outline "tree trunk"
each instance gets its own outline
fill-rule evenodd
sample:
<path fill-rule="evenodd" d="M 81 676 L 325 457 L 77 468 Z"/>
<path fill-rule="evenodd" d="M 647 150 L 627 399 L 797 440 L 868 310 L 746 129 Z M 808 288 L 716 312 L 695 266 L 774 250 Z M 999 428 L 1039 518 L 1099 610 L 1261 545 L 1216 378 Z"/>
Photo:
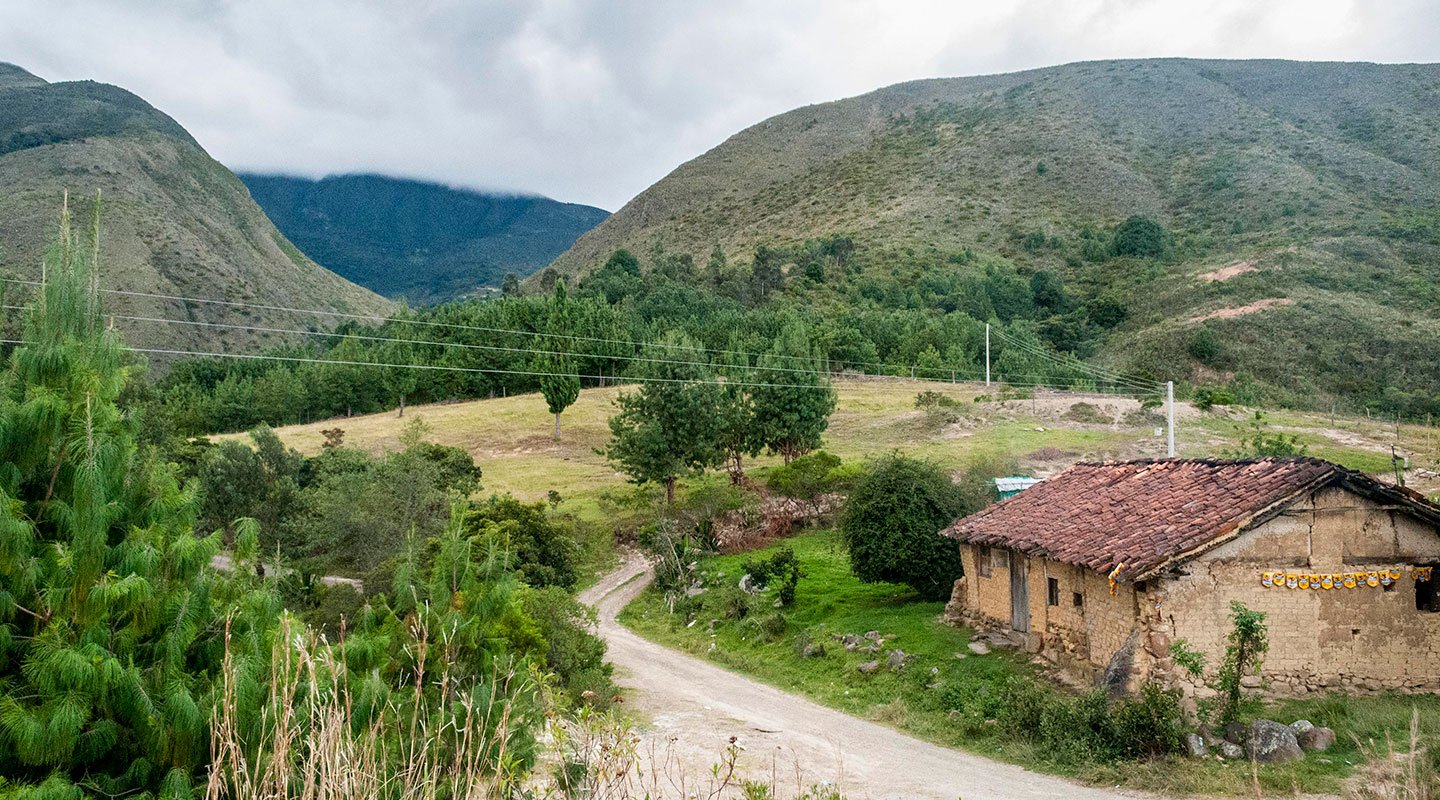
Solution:
<path fill-rule="evenodd" d="M 741 485 L 744 478 L 742 459 L 744 454 L 737 452 L 731 454 L 728 467 L 731 484 L 735 486 Z"/>
<path fill-rule="evenodd" d="M 673 505 L 675 498 L 676 476 L 671 476 L 666 479 L 666 499 L 667 505 Z"/>
<path fill-rule="evenodd" d="M 405 409 L 405 397 L 402 393 L 399 398 L 399 408 L 398 417 L 403 418 Z"/>
<path fill-rule="evenodd" d="M 554 413 L 554 438 L 557 442 L 560 438 L 560 413 Z"/>

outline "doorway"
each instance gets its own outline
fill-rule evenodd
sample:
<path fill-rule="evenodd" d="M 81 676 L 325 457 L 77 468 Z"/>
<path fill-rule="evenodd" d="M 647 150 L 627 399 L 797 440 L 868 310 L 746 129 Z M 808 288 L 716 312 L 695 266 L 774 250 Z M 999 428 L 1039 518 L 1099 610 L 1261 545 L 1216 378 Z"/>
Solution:
<path fill-rule="evenodd" d="M 1028 593 L 1028 579 L 1027 558 L 1019 553 L 1012 553 L 1010 559 L 1010 582 L 1012 605 L 1012 613 L 1011 626 L 1014 631 L 1028 633 L 1030 629 L 1030 619 Z"/>

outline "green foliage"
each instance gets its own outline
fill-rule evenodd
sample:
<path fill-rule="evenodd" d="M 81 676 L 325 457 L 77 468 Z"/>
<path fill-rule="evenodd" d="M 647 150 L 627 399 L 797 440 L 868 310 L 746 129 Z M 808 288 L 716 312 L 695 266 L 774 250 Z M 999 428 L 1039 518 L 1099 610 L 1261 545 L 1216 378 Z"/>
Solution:
<path fill-rule="evenodd" d="M 497 551 L 505 567 L 517 573 L 531 587 L 556 586 L 572 590 L 577 580 L 576 570 L 580 549 L 571 526 L 548 509 L 544 502 L 524 503 L 509 495 L 492 497 L 467 509 L 463 517 L 464 530 L 483 547 Z"/>
<path fill-rule="evenodd" d="M 1116 227 L 1113 236 L 1114 252 L 1120 256 L 1130 256 L 1144 258 L 1157 258 L 1164 255 L 1169 245 L 1169 235 L 1163 227 L 1153 219 L 1139 215 L 1133 215 Z"/>
<path fill-rule="evenodd" d="M 225 628 L 246 645 L 264 649 L 268 625 L 278 612 L 278 597 L 241 574 L 233 582 L 215 574 L 209 563 L 220 547 L 220 536 L 195 536 L 195 495 L 181 489 L 172 470 L 139 447 L 137 421 L 117 406 L 127 373 L 125 352 L 102 322 L 97 290 L 99 209 L 90 241 L 77 240 L 63 215 L 58 240 L 46 261 L 47 281 L 25 322 L 26 345 L 14 351 L 0 382 L 0 688 L 0 771 L 15 788 L 34 787 L 38 796 L 79 796 L 81 790 L 113 796 L 145 793 L 189 797 L 206 764 L 209 736 L 207 705 L 220 659 L 219 637 Z M 252 568 L 257 542 L 253 525 L 238 525 L 235 556 L 242 569 Z"/>
<path fill-rule="evenodd" d="M 772 469 L 766 479 L 766 485 L 771 490 L 789 497 L 810 500 L 838 489 L 837 484 L 843 474 L 840 470 L 842 464 L 841 459 L 822 450 L 818 450 L 795 459 L 789 463 Z"/>
<path fill-rule="evenodd" d="M 893 453 L 874 461 L 852 489 L 841 516 L 840 526 L 855 574 L 863 581 L 905 583 L 926 599 L 946 599 L 961 571 L 959 548 L 954 542 L 941 536 L 939 531 L 970 511 L 962 492 L 938 466 Z"/>
<path fill-rule="evenodd" d="M 666 334 L 657 346 L 648 351 L 656 360 L 647 367 L 649 380 L 636 391 L 623 393 L 615 400 L 620 411 L 608 421 L 613 438 L 602 453 L 636 484 L 658 483 L 665 486 L 668 500 L 673 501 L 675 480 L 680 476 L 718 465 L 724 455 L 720 449 L 718 424 L 714 411 L 719 403 L 721 388 L 712 381 L 702 353 L 693 339 L 681 333 Z"/>
<path fill-rule="evenodd" d="M 781 607 L 793 604 L 798 583 L 803 574 L 798 560 L 792 547 L 781 547 L 767 557 L 747 560 L 743 563 L 743 570 L 752 577 L 754 585 L 762 590 L 773 587 L 776 591 L 776 598 Z"/>
<path fill-rule="evenodd" d="M 1197 328 L 1190 340 L 1188 351 L 1191 356 L 1203 364 L 1215 366 L 1218 362 L 1223 351 L 1220 342 L 1213 330 L 1209 326 Z"/>
<path fill-rule="evenodd" d="M 1227 637 L 1226 651 L 1217 672 L 1215 688 L 1219 694 L 1219 706 L 1217 710 L 1217 724 L 1222 726 L 1236 720 L 1241 712 L 1242 692 L 1242 678 L 1248 675 L 1259 675 L 1265 654 L 1268 650 L 1268 637 L 1264 613 L 1251 610 L 1237 600 L 1230 603 L 1232 628 Z"/>
<path fill-rule="evenodd" d="M 759 362 L 750 392 L 753 409 L 753 424 L 758 442 L 771 452 L 780 454 L 786 463 L 820 446 L 822 435 L 836 406 L 836 394 L 811 350 L 806 329 L 800 323 L 790 323 L 783 327 L 773 347 Z"/>
<path fill-rule="evenodd" d="M 1192 678 L 1198 678 L 1203 675 L 1205 660 L 1204 654 L 1194 649 L 1183 639 L 1175 639 L 1169 649 L 1169 653 L 1174 663 L 1182 669 Z"/>
<path fill-rule="evenodd" d="M 1261 411 L 1256 411 L 1250 426 L 1249 436 L 1241 435 L 1239 448 L 1224 451 L 1225 457 L 1238 459 L 1276 457 L 1304 457 L 1309 449 L 1301 442 L 1298 435 L 1280 433 L 1269 430 L 1265 415 Z"/>

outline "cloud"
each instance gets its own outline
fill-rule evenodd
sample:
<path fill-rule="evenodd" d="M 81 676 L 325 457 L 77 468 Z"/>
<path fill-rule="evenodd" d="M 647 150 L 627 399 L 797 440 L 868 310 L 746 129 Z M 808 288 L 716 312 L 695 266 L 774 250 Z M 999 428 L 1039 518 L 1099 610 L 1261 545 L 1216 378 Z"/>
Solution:
<path fill-rule="evenodd" d="M 14 3 L 0 10 L 0 60 L 11 60 L 51 80 L 91 78 L 128 87 L 178 119 L 215 157 L 234 168 L 314 175 L 350 171 L 378 171 L 473 187 L 536 192 L 613 209 L 683 162 L 749 125 L 796 106 L 848 96 L 908 79 L 1007 71 L 1086 59 L 1147 56 L 1248 57 L 1394 61 L 1437 61 L 1440 3 L 1422 0 L 1376 3 L 1359 0 L 1022 0 L 882 2 L 878 0 L 719 1 L 495 0 L 481 3 L 440 0 L 245 0 L 77 0 L 65 3 Z"/>

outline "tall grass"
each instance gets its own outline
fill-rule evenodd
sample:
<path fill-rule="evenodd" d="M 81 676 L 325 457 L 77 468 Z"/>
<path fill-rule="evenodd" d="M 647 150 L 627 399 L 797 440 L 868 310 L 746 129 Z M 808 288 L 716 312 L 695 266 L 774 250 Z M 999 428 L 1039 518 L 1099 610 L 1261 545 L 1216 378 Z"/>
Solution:
<path fill-rule="evenodd" d="M 1367 761 L 1358 771 L 1347 791 L 1348 800 L 1437 800 L 1440 796 L 1440 773 L 1437 769 L 1435 759 L 1431 757 L 1421 734 L 1420 713 L 1418 707 L 1413 710 L 1410 727 L 1408 752 L 1397 752 L 1388 734 L 1383 752 L 1376 743 L 1360 744 Z"/>
<path fill-rule="evenodd" d="M 335 648 L 298 623 L 282 618 L 266 674 L 256 676 L 228 639 L 221 684 L 212 722 L 212 763 L 206 789 L 206 800 L 518 800 L 717 800 L 722 797 L 769 800 L 781 797 L 773 770 L 769 782 L 744 781 L 739 766 L 742 751 L 733 738 L 710 769 L 697 770 L 681 758 L 675 742 L 645 741 L 623 717 L 587 709 L 549 716 L 536 769 L 519 756 L 533 733 L 511 708 L 528 693 L 546 691 L 544 677 L 516 669 L 494 675 L 481 692 L 454 674 L 427 675 L 420 667 L 407 690 L 383 694 L 384 701 L 376 704 L 373 676 L 350 675 Z M 816 787 L 791 794 L 794 800 L 844 800 L 835 790 Z M 406 646 L 416 649 L 413 662 L 423 666 L 428 643 L 421 628 Z"/>

